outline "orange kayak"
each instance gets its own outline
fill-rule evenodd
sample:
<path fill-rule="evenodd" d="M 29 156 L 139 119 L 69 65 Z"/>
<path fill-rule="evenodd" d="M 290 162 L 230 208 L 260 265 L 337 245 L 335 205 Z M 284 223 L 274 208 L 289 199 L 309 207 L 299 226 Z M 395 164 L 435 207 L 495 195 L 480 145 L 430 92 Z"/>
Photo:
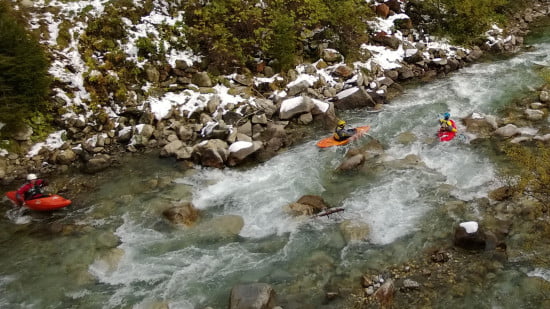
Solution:
<path fill-rule="evenodd" d="M 68 206 L 72 203 L 71 200 L 66 199 L 58 195 L 52 194 L 54 195 L 49 195 L 45 197 L 24 201 L 24 205 L 33 210 L 42 211 L 46 211 L 53 210 L 61 208 Z M 8 191 L 5 195 L 11 200 L 15 203 L 17 203 L 16 195 L 16 191 Z"/>
<path fill-rule="evenodd" d="M 335 146 L 339 146 L 347 144 L 352 141 L 359 138 L 360 137 L 369 131 L 371 127 L 367 125 L 368 126 L 361 126 L 356 128 L 356 132 L 354 135 L 347 139 L 340 141 L 336 141 L 333 137 L 332 135 L 319 141 L 316 145 L 321 148 L 325 148 Z"/>

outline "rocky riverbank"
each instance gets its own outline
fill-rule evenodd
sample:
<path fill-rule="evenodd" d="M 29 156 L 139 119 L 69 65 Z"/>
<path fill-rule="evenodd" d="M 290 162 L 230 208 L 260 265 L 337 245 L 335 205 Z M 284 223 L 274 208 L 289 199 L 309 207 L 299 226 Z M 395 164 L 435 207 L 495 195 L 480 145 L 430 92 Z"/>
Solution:
<path fill-rule="evenodd" d="M 4 185 L 20 180 L 30 171 L 46 176 L 77 170 L 87 173 L 97 173 L 113 165 L 123 153 L 159 150 L 162 157 L 175 157 L 184 166 L 191 167 L 195 164 L 217 168 L 267 160 L 282 150 L 301 140 L 313 127 L 331 131 L 340 110 L 359 108 L 380 109 L 401 91 L 403 83 L 437 78 L 477 61 L 485 53 L 515 52 L 521 49 L 530 22 L 540 16 L 546 16 L 550 9 L 546 1 L 538 1 L 533 8 L 516 14 L 514 28 L 503 30 L 495 28 L 488 34 L 490 38 L 484 45 L 468 49 L 433 44 L 427 38 L 417 36 L 410 22 L 399 22 L 404 15 L 402 5 L 377 10 L 379 17 L 397 26 L 394 32 L 379 31 L 372 37 L 373 47 L 365 50 L 366 62 L 350 64 L 335 50 L 319 47 L 320 59 L 316 63 L 302 65 L 284 75 L 275 75 L 269 66 L 259 65 L 258 71 L 213 78 L 204 71 L 200 71 L 200 65 L 177 60 L 173 65 L 146 65 L 147 91 L 140 89 L 130 91 L 126 105 L 109 107 L 111 112 L 73 114 L 59 119 L 58 124 L 63 129 L 53 134 L 46 143 L 32 144 L 32 129 L 26 128 L 14 136 L 17 151 L 2 150 L 0 158 L 0 179 Z M 390 69 L 374 61 L 367 61 L 375 58 L 379 49 L 402 53 L 400 64 Z M 60 104 L 68 104 L 72 101 L 65 95 L 70 90 L 68 86 L 57 93 L 55 100 Z M 89 73 L 99 79 L 101 72 Z M 69 67 L 68 59 L 59 59 Z"/>

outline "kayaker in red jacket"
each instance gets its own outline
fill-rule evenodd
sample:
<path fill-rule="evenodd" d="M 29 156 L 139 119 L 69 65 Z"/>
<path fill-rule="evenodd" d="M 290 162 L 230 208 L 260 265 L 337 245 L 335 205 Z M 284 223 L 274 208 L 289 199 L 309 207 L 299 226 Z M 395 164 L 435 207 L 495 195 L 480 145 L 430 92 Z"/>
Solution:
<path fill-rule="evenodd" d="M 24 201 L 38 198 L 48 196 L 43 193 L 43 187 L 47 185 L 47 181 L 42 179 L 37 178 L 36 174 L 29 174 L 27 177 L 27 182 L 18 189 L 16 193 L 16 196 L 19 206 L 23 205 Z"/>

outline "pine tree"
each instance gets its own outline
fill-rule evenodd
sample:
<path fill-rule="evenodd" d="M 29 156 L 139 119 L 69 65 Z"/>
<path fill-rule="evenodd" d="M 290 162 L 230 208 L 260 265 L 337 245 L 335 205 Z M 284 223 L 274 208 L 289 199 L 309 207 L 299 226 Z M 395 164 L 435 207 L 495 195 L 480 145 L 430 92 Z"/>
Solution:
<path fill-rule="evenodd" d="M 0 130 L 0 135 L 6 137 L 13 130 L 23 123 L 30 113 L 43 110 L 47 107 L 46 101 L 51 80 L 48 74 L 49 62 L 43 49 L 36 38 L 25 28 L 24 23 L 17 18 L 19 13 L 11 8 L 8 1 L 0 0 L 0 122 L 6 125 Z"/>

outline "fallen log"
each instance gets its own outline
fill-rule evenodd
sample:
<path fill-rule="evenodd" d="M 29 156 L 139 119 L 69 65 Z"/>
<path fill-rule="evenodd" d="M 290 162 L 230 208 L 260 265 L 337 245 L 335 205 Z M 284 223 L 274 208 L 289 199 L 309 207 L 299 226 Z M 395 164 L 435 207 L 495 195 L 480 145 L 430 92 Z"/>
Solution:
<path fill-rule="evenodd" d="M 342 208 L 331 208 L 327 210 L 317 214 L 315 217 L 319 217 L 324 216 L 328 217 L 332 214 L 344 211 L 346 209 Z"/>

